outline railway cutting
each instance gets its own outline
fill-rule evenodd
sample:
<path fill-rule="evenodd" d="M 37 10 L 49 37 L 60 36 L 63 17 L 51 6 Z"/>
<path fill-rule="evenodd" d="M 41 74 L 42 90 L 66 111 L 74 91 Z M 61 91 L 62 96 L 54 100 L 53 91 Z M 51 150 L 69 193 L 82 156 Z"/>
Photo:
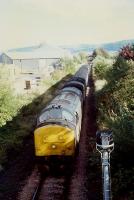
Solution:
<path fill-rule="evenodd" d="M 79 144 L 77 144 L 77 148 L 75 150 L 75 157 L 73 154 L 73 159 L 68 162 L 65 169 L 62 161 L 62 165 L 57 165 L 55 169 L 53 164 L 50 163 L 54 160 L 48 160 L 48 156 L 44 155 L 44 159 L 48 165 L 44 167 L 44 162 L 41 161 L 37 163 L 38 169 L 35 169 L 39 172 L 33 172 L 31 176 L 28 179 L 25 186 L 19 194 L 17 199 L 20 200 L 26 199 L 28 200 L 32 199 L 41 200 L 73 200 L 86 200 L 90 199 L 94 200 L 98 197 L 95 195 L 99 192 L 92 186 L 95 183 L 91 183 L 90 176 L 90 170 L 89 172 L 90 166 L 89 159 L 91 154 L 95 147 L 95 143 L 92 142 L 95 137 L 96 129 L 96 112 L 94 96 L 94 84 L 92 74 L 92 68 L 90 68 L 89 78 L 86 86 L 86 90 L 84 92 L 83 112 L 82 124 L 81 128 L 81 132 L 79 140 Z M 50 106 L 46 109 L 43 110 L 41 120 L 44 117 L 47 111 L 53 109 L 57 109 L 57 114 L 59 109 L 63 108 L 63 104 L 60 108 L 56 105 L 57 106 Z M 67 83 L 67 87 L 63 88 L 65 95 L 69 91 L 70 93 L 69 83 Z M 75 138 L 78 134 L 71 132 L 61 131 L 65 134 L 74 134 Z M 41 126 L 37 124 L 38 133 L 36 131 L 35 134 L 41 134 L 39 131 Z M 65 148 L 62 144 L 62 147 L 58 153 L 62 151 Z M 60 160 L 59 154 L 57 158 L 57 163 L 59 164 L 59 158 Z M 76 84 L 75 80 L 71 80 L 75 82 L 73 82 L 73 88 Z M 46 152 L 50 154 L 50 150 L 47 143 L 48 152 Z M 49 124 L 48 128 L 52 124 L 53 124 L 51 120 Z M 43 129 L 45 125 L 46 127 L 46 123 L 43 123 Z M 53 104 L 55 103 L 57 99 L 54 99 Z M 43 132 L 41 132 L 42 135 L 45 131 L 45 128 Z M 52 145 L 55 144 L 53 139 Z M 50 147 L 52 142 L 49 142 Z M 57 166 L 60 168 L 57 171 Z M 75 93 L 76 97 L 79 95 Z M 65 158 L 65 151 L 64 153 L 64 160 Z M 55 151 L 52 149 L 52 153 Z M 59 130 L 61 129 L 56 129 L 56 131 Z M 57 103 L 60 99 L 59 97 Z M 71 145 L 74 144 L 70 142 Z M 67 101 L 67 95 L 66 98 Z"/>

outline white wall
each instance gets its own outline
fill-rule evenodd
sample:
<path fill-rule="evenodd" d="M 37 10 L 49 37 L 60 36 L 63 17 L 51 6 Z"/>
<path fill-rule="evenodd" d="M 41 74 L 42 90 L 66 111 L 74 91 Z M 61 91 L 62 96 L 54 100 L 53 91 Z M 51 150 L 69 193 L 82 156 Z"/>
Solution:
<path fill-rule="evenodd" d="M 20 60 L 22 59 L 16 59 L 18 60 L 13 60 L 14 65 L 15 65 L 20 68 L 22 73 L 30 73 L 39 71 L 39 60 L 37 59 L 24 59 Z"/>

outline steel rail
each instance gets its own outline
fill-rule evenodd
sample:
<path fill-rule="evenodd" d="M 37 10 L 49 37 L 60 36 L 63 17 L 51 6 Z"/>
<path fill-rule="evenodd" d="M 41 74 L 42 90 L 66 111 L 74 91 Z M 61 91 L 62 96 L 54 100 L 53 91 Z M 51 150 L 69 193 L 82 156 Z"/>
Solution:
<path fill-rule="evenodd" d="M 35 190 L 31 199 L 32 200 L 38 200 L 39 195 L 42 185 L 42 184 L 44 180 L 42 179 L 41 179 L 38 185 Z"/>

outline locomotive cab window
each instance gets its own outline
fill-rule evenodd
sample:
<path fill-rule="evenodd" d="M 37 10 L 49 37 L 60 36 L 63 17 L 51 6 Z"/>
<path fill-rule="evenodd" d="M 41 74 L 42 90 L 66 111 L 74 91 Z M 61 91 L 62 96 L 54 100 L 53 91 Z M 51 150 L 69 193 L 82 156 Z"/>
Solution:
<path fill-rule="evenodd" d="M 62 118 L 63 118 L 74 123 L 75 123 L 75 119 L 73 115 L 69 112 L 65 110 L 63 110 L 62 113 Z"/>
<path fill-rule="evenodd" d="M 51 109 L 44 112 L 44 113 L 40 115 L 39 119 L 40 123 L 50 119 L 61 119 L 62 117 L 61 110 L 60 109 L 56 110 L 58 109 Z"/>
<path fill-rule="evenodd" d="M 40 123 L 46 121 L 49 117 L 49 111 L 46 111 L 39 116 L 39 121 Z"/>
<path fill-rule="evenodd" d="M 53 119 L 61 119 L 62 118 L 61 109 L 54 109 L 56 108 L 52 109 L 49 111 L 50 118 Z"/>

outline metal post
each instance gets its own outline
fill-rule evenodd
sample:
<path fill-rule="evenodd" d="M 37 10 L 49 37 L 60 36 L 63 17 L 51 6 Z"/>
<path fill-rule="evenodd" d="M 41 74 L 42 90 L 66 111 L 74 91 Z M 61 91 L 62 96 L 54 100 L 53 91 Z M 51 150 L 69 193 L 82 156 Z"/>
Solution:
<path fill-rule="evenodd" d="M 112 136 L 112 132 L 110 131 L 98 131 L 96 134 L 97 138 L 96 149 L 101 153 L 102 169 L 102 174 L 103 190 L 103 200 L 111 200 L 112 198 L 111 191 L 111 187 L 110 166 L 110 154 L 113 150 L 114 149 L 114 145 Z"/>
<path fill-rule="evenodd" d="M 105 151 L 105 152 L 102 153 L 102 173 L 103 189 L 103 199 L 106 200 L 112 199 L 111 194 L 111 188 L 110 173 L 110 155 L 109 153 Z"/>

